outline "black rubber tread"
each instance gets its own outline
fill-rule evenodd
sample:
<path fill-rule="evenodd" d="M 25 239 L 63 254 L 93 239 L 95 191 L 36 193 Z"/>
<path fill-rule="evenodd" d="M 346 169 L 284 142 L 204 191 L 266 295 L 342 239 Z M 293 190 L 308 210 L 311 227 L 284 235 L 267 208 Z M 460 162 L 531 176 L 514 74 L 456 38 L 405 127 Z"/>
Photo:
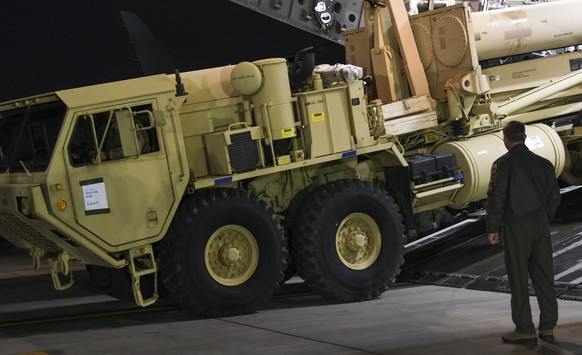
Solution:
<path fill-rule="evenodd" d="M 253 313 L 263 304 L 271 300 L 283 281 L 288 258 L 287 243 L 283 229 L 277 216 L 266 204 L 248 191 L 239 189 L 213 189 L 200 192 L 183 200 L 165 238 L 159 244 L 159 257 L 160 275 L 165 287 L 173 298 L 190 311 L 209 317 L 219 317 Z M 241 225 L 252 233 L 257 242 L 259 250 L 259 263 L 253 275 L 244 284 L 236 286 L 224 286 L 214 280 L 207 271 L 204 260 L 204 252 L 207 241 L 218 228 L 230 224 Z"/>
<path fill-rule="evenodd" d="M 90 277 L 94 282 L 105 294 L 118 299 L 126 301 L 135 301 L 133 294 L 130 275 L 126 268 L 122 269 L 113 269 L 106 267 L 94 265 L 86 265 L 86 268 Z"/>
<path fill-rule="evenodd" d="M 287 267 L 284 273 L 284 278 L 281 284 L 282 285 L 293 277 L 297 275 L 297 269 L 295 264 L 294 257 L 292 252 L 293 234 L 293 229 L 289 219 L 284 221 L 283 226 L 287 240 L 288 251 Z"/>
<path fill-rule="evenodd" d="M 132 282 L 128 267 L 126 267 L 119 269 L 94 265 L 86 265 L 86 268 L 90 277 L 97 286 L 106 294 L 117 299 L 130 302 L 136 302 L 135 297 L 133 293 Z M 144 298 L 149 298 L 154 293 L 154 275 L 146 275 L 141 277 L 140 282 L 142 294 Z M 158 292 L 161 299 L 166 295 L 160 284 L 158 284 Z"/>
<path fill-rule="evenodd" d="M 293 253 L 293 222 L 296 218 L 297 213 L 305 201 L 317 187 L 309 185 L 295 195 L 284 213 L 284 217 L 282 224 L 284 228 L 288 243 L 289 254 L 288 261 L 288 266 L 285 272 L 285 277 L 284 282 L 286 282 L 297 274 L 297 268 L 295 265 Z"/>
<path fill-rule="evenodd" d="M 393 199 L 384 191 L 370 183 L 357 180 L 339 180 L 322 186 L 313 193 L 300 210 L 294 225 L 294 255 L 299 274 L 314 291 L 331 300 L 345 302 L 365 301 L 378 297 L 394 283 L 403 262 L 404 245 L 405 241 L 404 228 L 399 210 Z M 337 254 L 335 243 L 337 229 L 344 218 L 354 212 L 366 213 L 376 221 L 382 234 L 382 244 L 378 258 L 371 266 L 363 270 L 353 270 L 344 265 Z"/>

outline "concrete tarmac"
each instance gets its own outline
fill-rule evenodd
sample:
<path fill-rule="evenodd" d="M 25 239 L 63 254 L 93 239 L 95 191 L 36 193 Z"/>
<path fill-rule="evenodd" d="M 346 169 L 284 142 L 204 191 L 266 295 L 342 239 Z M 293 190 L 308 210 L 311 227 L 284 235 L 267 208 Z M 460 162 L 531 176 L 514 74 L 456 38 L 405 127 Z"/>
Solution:
<path fill-rule="evenodd" d="M 193 315 L 174 305 L 161 303 L 150 308 L 141 308 L 100 294 L 82 270 L 76 271 L 77 283 L 71 290 L 54 291 L 46 268 L 31 273 L 27 256 L 0 249 L 0 355 L 36 354 L 235 354 L 582 354 L 582 303 L 559 300 L 560 320 L 555 332 L 558 344 L 548 344 L 540 340 L 536 346 L 508 345 L 501 342 L 500 336 L 512 329 L 508 294 L 433 286 L 397 285 L 377 299 L 369 302 L 342 304 L 331 303 L 308 291 L 296 279 L 256 314 L 218 319 L 206 319 Z M 531 298 L 534 320 L 539 316 L 536 300 Z"/>

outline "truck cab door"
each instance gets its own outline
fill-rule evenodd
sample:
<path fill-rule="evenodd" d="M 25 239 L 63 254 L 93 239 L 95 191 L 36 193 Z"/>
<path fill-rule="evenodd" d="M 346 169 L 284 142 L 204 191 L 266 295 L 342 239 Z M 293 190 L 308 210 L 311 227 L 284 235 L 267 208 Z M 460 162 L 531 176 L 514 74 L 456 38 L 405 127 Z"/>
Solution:
<path fill-rule="evenodd" d="M 161 126 L 163 122 L 163 115 L 157 115 L 153 104 L 144 104 L 130 107 L 105 109 L 77 114 L 64 152 L 76 223 L 88 231 L 94 238 L 94 242 L 111 251 L 125 249 L 135 242 L 144 243 L 148 239 L 159 236 L 173 206 L 176 202 Z"/>

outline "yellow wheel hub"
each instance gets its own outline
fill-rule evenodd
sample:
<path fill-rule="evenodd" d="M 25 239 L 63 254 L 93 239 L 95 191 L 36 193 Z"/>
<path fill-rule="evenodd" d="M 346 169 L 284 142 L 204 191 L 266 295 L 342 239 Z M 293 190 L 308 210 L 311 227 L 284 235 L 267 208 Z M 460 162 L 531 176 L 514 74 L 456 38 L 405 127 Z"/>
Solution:
<path fill-rule="evenodd" d="M 258 245 L 252 233 L 242 226 L 234 225 L 227 225 L 222 227 L 212 234 L 207 243 L 205 250 L 205 265 L 211 277 L 222 285 L 229 286 L 236 286 L 244 283 L 252 276 L 258 264 L 259 252 Z"/>
<path fill-rule="evenodd" d="M 381 248 L 381 234 L 377 224 L 369 215 L 362 213 L 354 213 L 349 215 L 341 222 L 336 235 L 336 250 L 342 263 L 351 269 L 356 270 L 362 270 L 367 268 L 373 264 L 377 259 Z"/>

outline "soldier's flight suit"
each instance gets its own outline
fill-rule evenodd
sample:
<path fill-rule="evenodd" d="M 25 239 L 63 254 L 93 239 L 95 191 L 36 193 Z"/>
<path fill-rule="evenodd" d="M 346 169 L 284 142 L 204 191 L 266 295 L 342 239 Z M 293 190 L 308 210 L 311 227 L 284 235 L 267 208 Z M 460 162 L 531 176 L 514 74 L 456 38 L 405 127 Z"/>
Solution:
<path fill-rule="evenodd" d="M 554 288 L 554 279 L 552 253 L 552 247 L 549 230 L 549 222 L 560 202 L 559 187 L 556 180 L 554 168 L 549 161 L 531 152 L 525 144 L 518 144 L 493 163 L 488 192 L 486 224 L 488 233 L 501 233 L 501 239 L 504 249 L 506 266 L 511 294 L 512 319 L 516 326 L 516 333 L 535 333 L 528 296 L 528 272 L 532 281 L 540 309 L 540 330 L 552 330 L 556 324 L 558 316 L 558 308 Z"/>

